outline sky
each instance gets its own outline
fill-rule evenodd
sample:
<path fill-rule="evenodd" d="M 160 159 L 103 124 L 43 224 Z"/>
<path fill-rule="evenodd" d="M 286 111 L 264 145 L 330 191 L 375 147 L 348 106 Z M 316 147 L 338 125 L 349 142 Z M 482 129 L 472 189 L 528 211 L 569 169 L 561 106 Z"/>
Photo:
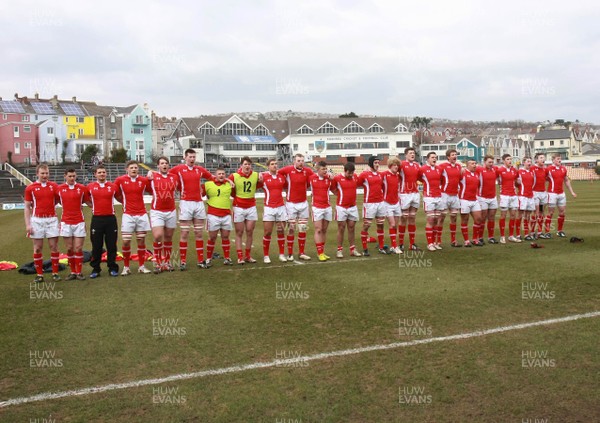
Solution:
<path fill-rule="evenodd" d="M 0 8 L 2 66 L 0 73 L 0 95 L 4 100 L 19 96 L 73 98 L 108 105 L 123 106 L 146 103 L 158 115 L 182 117 L 231 112 L 285 110 L 409 117 L 414 116 L 470 120 L 513 120 L 541 121 L 559 119 L 600 123 L 600 106 L 596 96 L 600 91 L 600 7 L 594 1 L 506 0 L 499 2 L 469 1 L 348 1 L 325 0 L 281 1 L 260 0 L 246 1 L 113 1 L 3 1 Z"/>

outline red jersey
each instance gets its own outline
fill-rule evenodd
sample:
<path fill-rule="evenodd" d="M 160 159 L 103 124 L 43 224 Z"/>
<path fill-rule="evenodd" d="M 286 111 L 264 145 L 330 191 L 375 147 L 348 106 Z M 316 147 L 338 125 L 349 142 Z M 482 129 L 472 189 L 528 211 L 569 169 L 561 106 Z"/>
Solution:
<path fill-rule="evenodd" d="M 477 172 L 480 178 L 479 195 L 480 197 L 489 199 L 497 197 L 496 196 L 497 167 L 493 166 L 489 169 L 484 166 L 477 166 Z"/>
<path fill-rule="evenodd" d="M 431 166 L 427 164 L 421 167 L 419 175 L 420 175 L 420 178 L 424 185 L 423 190 L 423 197 L 441 197 L 441 176 L 442 172 L 438 166 Z"/>
<path fill-rule="evenodd" d="M 533 165 L 532 164 L 531 169 L 535 175 L 535 182 L 533 187 L 533 191 L 538 192 L 546 192 L 546 185 L 545 187 L 547 172 L 547 168 L 543 166 Z"/>
<path fill-rule="evenodd" d="M 265 194 L 264 205 L 268 207 L 276 208 L 284 205 L 283 196 L 283 190 L 286 186 L 286 181 L 283 175 L 277 174 L 273 175 L 269 172 L 265 172 L 262 174 L 263 178 L 263 183 L 262 188 Z"/>
<path fill-rule="evenodd" d="M 459 183 L 461 179 L 461 175 L 462 167 L 456 163 L 453 165 L 449 162 L 445 162 L 438 166 L 442 169 L 442 178 L 441 182 L 442 188 L 442 192 L 450 196 L 454 196 L 458 195 Z"/>
<path fill-rule="evenodd" d="M 395 174 L 388 170 L 381 173 L 383 181 L 383 191 L 384 201 L 390 204 L 397 204 L 399 201 L 399 193 L 400 177 L 399 172 Z"/>
<path fill-rule="evenodd" d="M 550 165 L 547 169 L 547 178 L 549 182 L 547 191 L 550 193 L 561 194 L 565 191 L 563 186 L 565 178 L 567 178 L 567 168 L 564 166 L 560 166 Z"/>
<path fill-rule="evenodd" d="M 59 186 L 59 192 L 58 190 L 59 200 L 63 209 L 61 220 L 61 222 L 72 225 L 75 225 L 85 221 L 82 209 L 82 203 L 89 201 L 89 195 L 86 186 L 78 183 L 71 186 L 65 183 Z"/>
<path fill-rule="evenodd" d="M 113 183 L 108 181 L 104 183 L 94 182 L 87 185 L 88 192 L 92 203 L 92 214 L 95 216 L 109 216 L 114 215 L 114 201 L 117 190 Z"/>
<path fill-rule="evenodd" d="M 192 201 L 202 201 L 202 197 L 200 191 L 202 177 L 207 180 L 213 180 L 212 174 L 206 169 L 201 166 L 192 166 L 190 167 L 185 164 L 180 164 L 170 169 L 169 173 L 175 174 L 179 180 L 179 188 L 181 191 L 181 200 Z"/>
<path fill-rule="evenodd" d="M 400 194 L 414 193 L 418 193 L 418 187 L 417 182 L 419 178 L 420 165 L 416 161 L 410 162 L 406 160 L 401 163 L 399 168 L 400 180 L 401 180 L 400 189 Z"/>
<path fill-rule="evenodd" d="M 519 182 L 518 193 L 521 196 L 529 198 L 533 198 L 533 188 L 535 185 L 536 179 L 536 175 L 532 168 L 528 170 L 522 168 L 518 170 L 518 178 Z"/>
<path fill-rule="evenodd" d="M 375 172 L 371 170 L 365 170 L 359 175 L 357 180 L 358 186 L 364 186 L 364 203 L 375 203 L 383 201 L 383 178 L 379 172 Z"/>
<path fill-rule="evenodd" d="M 115 185 L 122 196 L 124 213 L 135 216 L 146 214 L 146 210 L 143 197 L 144 193 L 149 188 L 149 182 L 146 177 L 138 176 L 134 179 L 127 175 L 119 176 L 115 181 Z"/>
<path fill-rule="evenodd" d="M 356 189 L 358 186 L 358 178 L 356 175 L 352 175 L 352 178 L 347 178 L 344 174 L 340 174 L 333 177 L 333 188 L 332 188 L 337 196 L 337 200 L 336 205 L 347 208 L 356 206 Z"/>
<path fill-rule="evenodd" d="M 58 185 L 55 183 L 50 181 L 43 183 L 36 181 L 26 187 L 24 195 L 25 202 L 26 201 L 32 202 L 33 209 L 31 214 L 36 217 L 56 217 L 55 206 L 58 199 Z"/>
<path fill-rule="evenodd" d="M 475 172 L 466 170 L 463 174 L 459 183 L 459 198 L 463 200 L 472 201 L 476 200 L 479 189 L 480 183 L 480 179 L 479 175 Z"/>
<path fill-rule="evenodd" d="M 301 203 L 306 201 L 306 191 L 308 184 L 309 177 L 315 174 L 313 170 L 307 167 L 304 167 L 300 170 L 296 169 L 293 165 L 289 165 L 278 170 L 278 175 L 282 175 L 286 178 L 287 190 L 287 196 L 286 198 L 288 202 L 297 203 Z"/>
<path fill-rule="evenodd" d="M 329 198 L 329 188 L 331 187 L 332 183 L 331 179 L 327 176 L 323 178 L 315 174 L 310 177 L 309 182 L 312 192 L 312 206 L 319 208 L 326 208 L 330 207 Z"/>
<path fill-rule="evenodd" d="M 497 168 L 497 174 L 500 186 L 500 194 L 507 196 L 515 196 L 516 194 L 515 182 L 518 177 L 518 172 L 515 167 L 511 166 L 510 169 L 503 165 Z"/>
<path fill-rule="evenodd" d="M 173 211 L 176 209 L 175 202 L 175 192 L 178 187 L 178 180 L 176 175 L 171 173 L 164 175 L 159 172 L 153 172 L 153 178 L 149 183 L 149 190 L 152 194 L 153 197 L 150 209 L 165 212 Z"/>

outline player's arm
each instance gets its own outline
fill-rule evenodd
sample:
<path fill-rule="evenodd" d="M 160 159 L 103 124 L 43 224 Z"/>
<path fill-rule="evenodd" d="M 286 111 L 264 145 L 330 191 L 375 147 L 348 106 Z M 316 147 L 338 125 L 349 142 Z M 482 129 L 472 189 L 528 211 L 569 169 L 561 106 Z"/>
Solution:
<path fill-rule="evenodd" d="M 123 195 L 119 178 L 117 178 L 114 183 L 114 190 L 115 194 L 114 196 L 117 201 L 122 204 L 123 204 Z"/>
<path fill-rule="evenodd" d="M 565 175 L 565 185 L 569 190 L 571 194 L 574 198 L 577 198 L 577 194 L 574 191 L 572 187 L 572 185 L 568 176 Z"/>
<path fill-rule="evenodd" d="M 86 204 L 87 206 L 91 208 L 92 206 L 91 195 L 89 190 L 88 187 L 84 187 L 84 193 L 82 199 L 82 204 Z"/>
<path fill-rule="evenodd" d="M 146 177 L 149 179 L 147 180 L 152 180 L 153 178 L 153 172 L 152 170 L 148 170 Z"/>
<path fill-rule="evenodd" d="M 31 213 L 33 202 L 31 201 L 25 200 L 24 205 L 24 217 L 27 237 L 31 236 Z"/>

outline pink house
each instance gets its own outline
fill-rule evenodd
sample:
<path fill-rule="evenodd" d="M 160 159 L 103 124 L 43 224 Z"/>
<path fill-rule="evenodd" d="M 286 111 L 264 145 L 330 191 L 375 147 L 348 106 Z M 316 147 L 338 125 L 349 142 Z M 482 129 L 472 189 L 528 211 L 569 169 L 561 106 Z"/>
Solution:
<path fill-rule="evenodd" d="M 12 163 L 19 164 L 37 164 L 37 133 L 38 129 L 36 124 L 30 121 L 31 116 L 24 111 L 20 103 L 16 101 L 12 101 L 0 100 L 0 164 L 9 161 L 9 155 Z"/>

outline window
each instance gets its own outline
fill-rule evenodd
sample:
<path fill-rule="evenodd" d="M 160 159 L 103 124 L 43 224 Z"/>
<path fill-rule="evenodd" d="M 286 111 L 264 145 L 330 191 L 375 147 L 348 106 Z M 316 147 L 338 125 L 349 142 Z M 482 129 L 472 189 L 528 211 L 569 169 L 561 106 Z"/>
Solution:
<path fill-rule="evenodd" d="M 338 128 L 337 128 L 328 122 L 327 122 L 318 129 L 317 132 L 319 134 L 333 133 L 337 133 L 338 132 Z"/>
<path fill-rule="evenodd" d="M 314 150 L 314 143 L 309 143 L 309 146 L 308 147 L 309 151 Z"/>
<path fill-rule="evenodd" d="M 396 147 L 399 148 L 405 148 L 410 147 L 410 141 L 397 141 L 396 143 Z"/>
<path fill-rule="evenodd" d="M 252 145 L 247 143 L 228 143 L 223 145 L 223 150 L 232 151 L 252 151 Z"/>
<path fill-rule="evenodd" d="M 203 148 L 202 141 L 203 140 L 193 139 L 191 140 L 190 141 L 190 148 L 199 149 Z"/>
<path fill-rule="evenodd" d="M 346 133 L 363 133 L 365 132 L 364 128 L 353 121 L 343 129 L 343 132 Z"/>
<path fill-rule="evenodd" d="M 124 143 L 124 148 L 127 150 L 131 149 L 130 148 L 130 140 L 126 140 Z"/>
<path fill-rule="evenodd" d="M 207 122 L 198 128 L 198 130 L 200 134 L 209 135 L 215 134 L 216 131 L 214 126 L 213 126 L 209 123 Z"/>
<path fill-rule="evenodd" d="M 76 137 L 75 133 L 70 133 L 69 136 L 70 139 L 75 139 Z"/>
<path fill-rule="evenodd" d="M 205 151 L 207 152 L 211 152 L 212 150 L 212 144 L 207 144 L 205 147 Z"/>
<path fill-rule="evenodd" d="M 140 115 L 136 115 L 135 118 L 135 124 L 144 124 L 144 116 Z"/>
<path fill-rule="evenodd" d="M 143 152 L 141 153 L 136 154 L 136 161 L 143 163 L 145 160 L 145 156 Z"/>
<path fill-rule="evenodd" d="M 544 141 L 540 141 L 540 147 L 544 147 Z"/>
<path fill-rule="evenodd" d="M 65 123 L 68 123 L 69 121 L 69 117 L 65 117 Z"/>
<path fill-rule="evenodd" d="M 24 144 L 24 148 L 27 149 L 31 149 L 32 145 L 31 142 L 25 142 Z"/>
<path fill-rule="evenodd" d="M 82 117 L 77 117 L 76 120 L 77 123 L 84 123 L 84 118 Z"/>
<path fill-rule="evenodd" d="M 117 132 L 116 128 L 111 128 L 111 136 L 112 138 L 116 137 L 117 133 Z"/>
<path fill-rule="evenodd" d="M 17 142 L 13 144 L 15 145 L 14 146 L 15 154 L 20 154 L 20 144 L 21 143 Z"/>
<path fill-rule="evenodd" d="M 342 143 L 327 143 L 327 149 L 332 150 L 342 149 Z"/>
<path fill-rule="evenodd" d="M 299 146 L 298 144 L 293 144 L 293 151 L 297 151 Z"/>
<path fill-rule="evenodd" d="M 29 115 L 22 115 L 21 118 L 22 121 L 25 122 L 29 122 L 30 118 Z"/>
<path fill-rule="evenodd" d="M 250 135 L 250 128 L 245 125 L 246 124 L 240 123 L 231 122 L 226 124 L 220 129 L 220 133 L 226 135 Z"/>
<path fill-rule="evenodd" d="M 116 122 L 116 118 L 115 115 L 111 115 L 110 117 L 110 121 L 111 123 L 115 123 Z"/>
<path fill-rule="evenodd" d="M 3 120 L 7 120 L 8 119 L 8 115 L 7 114 L 3 114 Z"/>
<path fill-rule="evenodd" d="M 564 146 L 564 140 L 560 140 L 560 145 L 563 146 Z"/>
<path fill-rule="evenodd" d="M 18 126 L 14 126 L 13 129 L 14 133 L 14 137 L 19 137 L 20 135 L 20 131 Z"/>
<path fill-rule="evenodd" d="M 276 144 L 257 144 L 256 146 L 256 150 L 259 151 L 275 151 L 277 148 Z"/>
<path fill-rule="evenodd" d="M 144 150 L 144 141 L 142 140 L 136 140 L 136 144 L 137 150 Z"/>
<path fill-rule="evenodd" d="M 23 131 L 28 133 L 31 132 L 31 126 L 29 125 L 24 125 L 23 130 Z"/>
<path fill-rule="evenodd" d="M 313 134 L 314 131 L 307 125 L 305 124 L 297 130 L 297 133 L 300 134 Z"/>
<path fill-rule="evenodd" d="M 379 143 L 374 143 L 376 144 L 375 148 L 382 149 L 388 149 L 389 147 L 389 143 L 387 142 L 377 142 Z"/>
<path fill-rule="evenodd" d="M 262 136 L 266 136 L 270 135 L 269 130 L 263 125 L 261 124 L 254 129 L 254 134 L 257 135 Z"/>
<path fill-rule="evenodd" d="M 342 157 L 339 155 L 328 155 L 327 154 L 326 159 L 331 161 L 338 160 Z"/>
<path fill-rule="evenodd" d="M 374 124 L 367 130 L 371 133 L 381 133 L 385 132 L 383 128 L 378 124 L 376 123 Z"/>
<path fill-rule="evenodd" d="M 78 130 L 79 136 L 83 136 L 84 134 L 84 130 L 83 128 L 79 128 Z"/>
<path fill-rule="evenodd" d="M 400 133 L 404 133 L 409 131 L 408 130 L 406 126 L 402 124 L 400 124 L 395 127 L 396 132 Z"/>
<path fill-rule="evenodd" d="M 144 133 L 144 129 L 142 128 L 132 128 L 131 131 L 132 134 L 142 134 Z"/>
<path fill-rule="evenodd" d="M 54 133 L 54 128 L 52 127 L 47 127 L 47 134 L 49 135 L 53 135 Z"/>

